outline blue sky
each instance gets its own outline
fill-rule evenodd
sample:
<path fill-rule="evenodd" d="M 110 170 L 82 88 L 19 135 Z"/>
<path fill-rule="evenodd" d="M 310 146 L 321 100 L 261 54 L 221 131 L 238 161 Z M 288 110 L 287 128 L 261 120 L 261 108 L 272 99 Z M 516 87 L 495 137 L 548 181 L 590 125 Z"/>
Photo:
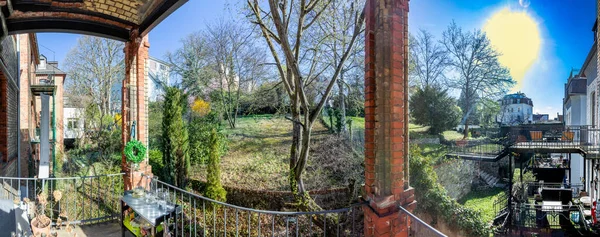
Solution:
<path fill-rule="evenodd" d="M 465 29 L 482 29 L 493 15 L 504 9 L 525 14 L 535 21 L 541 40 L 541 46 L 531 65 L 524 74 L 519 91 L 525 92 L 534 102 L 534 112 L 549 113 L 553 118 L 557 112 L 562 113 L 563 88 L 571 68 L 580 68 L 593 42 L 593 35 L 591 31 L 595 18 L 596 0 L 572 0 L 568 1 L 550 0 L 520 0 L 530 4 L 525 8 L 516 0 L 410 0 L 409 27 L 410 32 L 423 28 L 429 31 L 439 39 L 442 32 L 452 20 Z M 238 17 L 238 10 L 244 1 L 230 0 L 191 0 L 155 28 L 150 34 L 150 55 L 162 59 L 167 52 L 176 50 L 180 45 L 180 39 L 193 32 L 203 29 L 207 23 L 215 22 L 221 17 L 233 14 Z M 62 63 L 69 50 L 76 45 L 77 38 L 81 35 L 60 33 L 38 33 L 39 50 L 50 59 L 55 59 Z M 514 37 L 521 37 L 518 35 L 508 34 Z"/>
<path fill-rule="evenodd" d="M 429 31 L 440 39 L 441 34 L 451 21 L 455 20 L 458 25 L 468 30 L 477 28 L 482 29 L 491 17 L 498 12 L 507 9 L 511 11 L 524 13 L 531 17 L 537 25 L 541 39 L 541 47 L 531 66 L 525 73 L 522 79 L 522 85 L 519 90 L 526 93 L 534 101 L 534 112 L 549 113 L 551 117 L 555 117 L 557 112 L 562 113 L 562 98 L 564 94 L 563 89 L 571 68 L 580 68 L 593 43 L 593 34 L 591 30 L 595 19 L 596 0 L 573 0 L 569 1 L 549 0 L 528 0 L 529 5 L 525 8 L 516 0 L 419 0 L 410 2 L 409 25 L 409 31 L 413 32 L 421 28 Z M 521 37 L 511 33 L 511 37 Z"/>

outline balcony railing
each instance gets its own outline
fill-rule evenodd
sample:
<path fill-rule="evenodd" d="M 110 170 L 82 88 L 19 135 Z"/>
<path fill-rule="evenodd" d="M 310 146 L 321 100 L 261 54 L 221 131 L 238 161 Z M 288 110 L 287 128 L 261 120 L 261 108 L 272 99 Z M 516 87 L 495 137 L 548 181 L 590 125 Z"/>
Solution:
<path fill-rule="evenodd" d="M 572 198 L 576 198 L 580 197 L 580 191 L 584 190 L 584 185 L 580 183 L 572 183 L 574 184 L 566 183 L 550 183 L 532 182 L 528 182 L 530 183 L 525 183 L 525 187 L 527 187 L 523 190 L 526 191 L 525 196 L 528 197 L 533 197 L 535 194 L 539 194 L 543 188 L 551 188 L 556 189 L 560 188 L 571 189 L 572 193 Z"/>
<path fill-rule="evenodd" d="M 233 205 L 213 200 L 160 181 L 153 177 L 149 182 L 148 190 L 162 189 L 168 192 L 170 201 L 181 207 L 166 219 L 168 225 L 173 236 L 291 236 L 363 236 L 364 232 L 363 223 L 363 210 L 365 203 L 357 203 L 341 209 L 307 212 L 257 210 Z M 0 199 L 19 200 L 26 198 L 37 202 L 36 196 L 42 192 L 47 194 L 48 202 L 45 213 L 52 221 L 53 225 L 57 225 L 60 218 L 62 225 L 67 223 L 81 225 L 94 224 L 117 220 L 120 216 L 120 199 L 123 192 L 123 173 L 95 176 L 39 179 L 35 178 L 22 178 L 0 177 Z M 411 236 L 446 236 L 400 206 L 400 212 L 407 213 L 401 217 L 410 222 L 410 228 Z M 58 202 L 54 200 L 53 193 L 58 190 L 62 191 L 62 198 Z M 29 217 L 33 218 L 34 208 L 31 204 L 27 211 Z"/>
<path fill-rule="evenodd" d="M 512 204 L 515 209 L 513 213 L 512 218 L 514 226 L 521 230 L 528 230 L 533 231 L 543 229 L 571 229 L 579 232 L 583 236 L 589 229 L 589 221 L 586 221 L 581 205 L 551 205 L 539 203 L 537 204 Z"/>
<path fill-rule="evenodd" d="M 68 222 L 72 224 L 90 224 L 103 222 L 117 219 L 120 206 L 120 195 L 123 189 L 123 181 L 122 174 L 110 174 L 106 175 L 79 177 L 57 178 L 22 178 L 0 177 L 0 199 L 19 200 L 26 198 L 37 203 L 37 195 L 43 192 L 47 194 L 48 202 L 45 213 L 55 224 L 59 217 L 66 215 L 67 219 L 61 220 L 65 223 Z M 55 202 L 53 195 L 56 190 L 62 193 L 61 201 Z M 34 216 L 32 204 L 27 211 L 30 217 Z"/>
<path fill-rule="evenodd" d="M 215 235 L 220 236 L 238 235 L 247 236 L 329 236 L 363 236 L 363 203 L 354 204 L 349 207 L 334 210 L 307 212 L 289 212 L 257 210 L 233 205 L 213 200 L 184 190 L 158 180 L 154 178 L 151 183 L 152 188 L 166 189 L 169 193 L 171 201 L 182 207 L 182 211 L 176 214 L 178 218 L 168 218 L 169 224 L 177 227 L 171 231 L 177 236 L 211 236 Z M 176 219 L 178 223 L 170 223 Z"/>

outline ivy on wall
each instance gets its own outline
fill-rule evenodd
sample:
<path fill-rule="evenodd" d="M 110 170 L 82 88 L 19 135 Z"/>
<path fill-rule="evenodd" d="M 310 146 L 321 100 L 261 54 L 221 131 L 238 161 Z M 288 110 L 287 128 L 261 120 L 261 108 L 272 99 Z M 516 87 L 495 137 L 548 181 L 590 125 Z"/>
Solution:
<path fill-rule="evenodd" d="M 478 211 L 465 207 L 449 196 L 445 188 L 437 181 L 437 175 L 433 169 L 433 161 L 432 157 L 424 156 L 420 148 L 413 145 L 410 149 L 410 170 L 411 174 L 410 179 L 411 185 L 415 190 L 415 196 L 418 201 L 416 209 L 416 212 L 429 214 L 433 219 L 433 225 L 440 218 L 450 226 L 456 226 L 458 230 L 463 231 L 470 236 L 489 236 L 492 232 L 488 224 L 482 221 Z"/>

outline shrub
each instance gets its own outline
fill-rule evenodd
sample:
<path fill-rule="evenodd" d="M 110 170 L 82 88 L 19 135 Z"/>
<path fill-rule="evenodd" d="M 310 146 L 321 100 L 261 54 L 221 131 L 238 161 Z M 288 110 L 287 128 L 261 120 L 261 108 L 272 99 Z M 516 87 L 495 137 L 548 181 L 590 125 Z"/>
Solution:
<path fill-rule="evenodd" d="M 216 113 L 212 112 L 203 117 L 197 116 L 192 116 L 188 128 L 190 136 L 190 158 L 192 163 L 197 164 L 207 164 L 211 150 L 210 142 L 211 136 L 211 131 L 214 129 L 219 129 L 218 116 Z M 217 151 L 220 156 L 224 155 L 227 151 L 227 139 L 223 136 L 218 136 L 218 144 Z"/>
<path fill-rule="evenodd" d="M 461 205 L 454 199 L 450 197 L 445 189 L 437 180 L 437 175 L 433 169 L 432 160 L 430 157 L 423 156 L 419 146 L 412 145 L 410 149 L 410 169 L 411 173 L 410 180 L 411 185 L 415 188 L 415 196 L 418 202 L 416 211 L 429 214 L 435 223 L 437 218 L 442 218 L 450 226 L 454 226 L 465 232 L 470 236 L 488 236 L 492 233 L 487 223 L 481 220 L 479 212 Z"/>
<path fill-rule="evenodd" d="M 416 93 L 410 97 L 410 114 L 414 122 L 420 125 L 430 126 L 429 133 L 432 134 L 438 134 L 442 132 L 453 128 L 457 126 L 461 116 L 461 112 L 455 100 L 447 94 L 447 90 L 437 88 L 429 86 L 423 89 L 419 88 Z"/>
<path fill-rule="evenodd" d="M 185 187 L 190 168 L 189 143 L 187 130 L 183 119 L 184 107 L 187 98 L 183 96 L 180 89 L 173 87 L 167 87 L 165 95 L 162 125 L 163 125 L 163 150 L 163 162 L 166 168 L 163 172 L 166 182 L 171 183 L 179 187 Z"/>
<path fill-rule="evenodd" d="M 153 149 L 149 150 L 149 163 L 152 167 L 152 173 L 158 177 L 162 177 L 163 175 L 164 164 L 162 158 L 163 160 L 163 155 L 161 151 L 157 149 Z"/>
<path fill-rule="evenodd" d="M 216 129 L 213 128 L 211 132 L 210 139 L 210 152 L 208 162 L 207 187 L 206 185 L 205 196 L 218 201 L 225 202 L 226 200 L 226 193 L 227 193 L 221 184 L 220 175 L 220 157 L 221 155 L 219 149 L 220 138 L 222 135 L 218 133 Z"/>

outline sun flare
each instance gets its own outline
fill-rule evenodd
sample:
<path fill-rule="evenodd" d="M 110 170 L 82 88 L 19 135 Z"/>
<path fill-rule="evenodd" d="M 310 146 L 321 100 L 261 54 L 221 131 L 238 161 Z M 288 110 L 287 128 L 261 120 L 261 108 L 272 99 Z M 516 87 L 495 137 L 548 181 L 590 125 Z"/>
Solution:
<path fill-rule="evenodd" d="M 483 28 L 489 38 L 491 43 L 502 55 L 498 60 L 510 70 L 510 74 L 517 83 L 512 89 L 514 92 L 520 90 L 522 86 L 524 77 L 526 73 L 531 67 L 536 60 L 539 54 L 542 42 L 540 31 L 538 27 L 538 23 L 528 14 L 524 11 L 517 11 L 507 8 L 503 8 L 488 18 Z"/>

